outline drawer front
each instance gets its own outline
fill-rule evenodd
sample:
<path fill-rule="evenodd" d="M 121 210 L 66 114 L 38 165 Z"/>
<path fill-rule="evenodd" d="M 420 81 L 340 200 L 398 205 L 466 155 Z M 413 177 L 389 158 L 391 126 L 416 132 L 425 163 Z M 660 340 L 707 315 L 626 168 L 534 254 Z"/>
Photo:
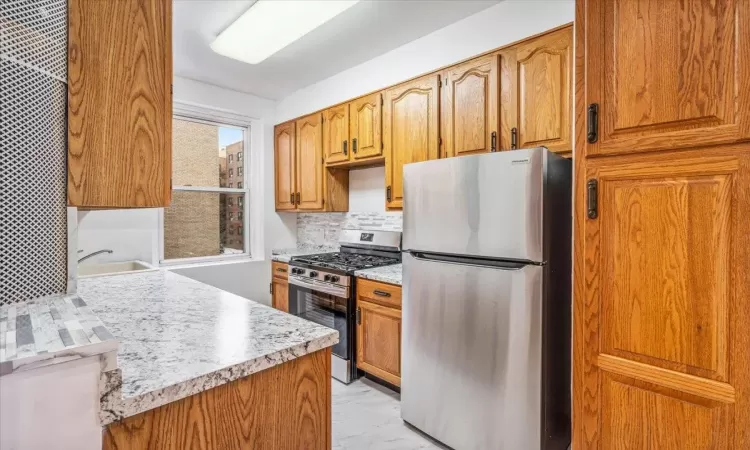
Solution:
<path fill-rule="evenodd" d="M 286 280 L 288 279 L 288 274 L 289 270 L 288 268 L 288 264 L 280 262 L 272 261 L 272 276 L 275 278 Z"/>
<path fill-rule="evenodd" d="M 401 287 L 395 285 L 357 278 L 357 294 L 358 298 L 377 304 L 401 309 Z"/>

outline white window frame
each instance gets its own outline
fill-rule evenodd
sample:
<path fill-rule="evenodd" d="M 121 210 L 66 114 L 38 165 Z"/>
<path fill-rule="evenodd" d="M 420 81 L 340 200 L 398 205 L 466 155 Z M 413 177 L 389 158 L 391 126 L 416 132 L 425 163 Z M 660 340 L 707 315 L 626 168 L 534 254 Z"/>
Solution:
<path fill-rule="evenodd" d="M 167 259 L 164 258 L 164 208 L 159 208 L 159 260 L 160 266 L 169 266 L 199 264 L 227 261 L 252 259 L 253 247 L 251 242 L 252 228 L 250 210 L 251 202 L 250 181 L 248 177 L 248 172 L 243 170 L 243 174 L 240 178 L 243 183 L 244 188 L 230 188 L 194 186 L 172 186 L 173 191 L 193 192 L 236 193 L 244 193 L 244 198 L 242 210 L 243 214 L 242 224 L 244 249 L 243 253 Z M 175 102 L 173 106 L 173 117 L 177 119 L 212 125 L 243 129 L 243 154 L 250 150 L 253 119 L 230 113 L 226 111 L 191 104 Z"/>

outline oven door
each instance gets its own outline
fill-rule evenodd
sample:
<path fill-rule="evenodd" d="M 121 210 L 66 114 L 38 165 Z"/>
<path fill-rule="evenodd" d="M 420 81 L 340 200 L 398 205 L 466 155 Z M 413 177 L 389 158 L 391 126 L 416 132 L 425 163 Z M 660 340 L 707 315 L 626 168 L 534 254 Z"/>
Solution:
<path fill-rule="evenodd" d="M 349 342 L 351 337 L 350 332 L 349 320 L 351 316 L 349 301 L 349 288 L 294 276 L 289 276 L 289 313 L 324 326 L 335 329 L 339 332 L 339 342 L 331 348 L 333 354 L 345 360 L 350 360 Z"/>

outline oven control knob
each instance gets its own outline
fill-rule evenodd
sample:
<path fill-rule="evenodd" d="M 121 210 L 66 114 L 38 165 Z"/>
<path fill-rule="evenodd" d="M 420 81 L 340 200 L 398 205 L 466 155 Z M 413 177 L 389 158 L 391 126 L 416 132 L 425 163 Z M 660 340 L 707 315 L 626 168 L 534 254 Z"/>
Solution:
<path fill-rule="evenodd" d="M 312 278 L 317 277 L 318 273 L 319 272 L 314 271 L 310 271 L 312 272 L 309 272 L 308 276 Z"/>
<path fill-rule="evenodd" d="M 332 276 L 328 274 L 324 276 L 324 281 L 328 282 L 332 280 Z"/>
<path fill-rule="evenodd" d="M 333 275 L 335 276 L 331 276 L 330 279 L 331 282 L 337 282 L 341 279 L 339 278 L 341 277 Z"/>
<path fill-rule="evenodd" d="M 291 271 L 292 274 L 298 274 L 302 272 L 302 270 L 297 268 L 293 268 Z"/>

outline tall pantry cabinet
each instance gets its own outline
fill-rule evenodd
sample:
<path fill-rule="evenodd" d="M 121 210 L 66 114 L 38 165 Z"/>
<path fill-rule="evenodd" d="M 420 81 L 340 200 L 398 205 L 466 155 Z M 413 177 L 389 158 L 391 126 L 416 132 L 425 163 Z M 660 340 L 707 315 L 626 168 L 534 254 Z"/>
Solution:
<path fill-rule="evenodd" d="M 750 276 L 750 88 L 750 1 L 577 0 L 576 7 L 576 118 L 574 276 L 574 438 L 573 449 L 750 449 Z"/>

